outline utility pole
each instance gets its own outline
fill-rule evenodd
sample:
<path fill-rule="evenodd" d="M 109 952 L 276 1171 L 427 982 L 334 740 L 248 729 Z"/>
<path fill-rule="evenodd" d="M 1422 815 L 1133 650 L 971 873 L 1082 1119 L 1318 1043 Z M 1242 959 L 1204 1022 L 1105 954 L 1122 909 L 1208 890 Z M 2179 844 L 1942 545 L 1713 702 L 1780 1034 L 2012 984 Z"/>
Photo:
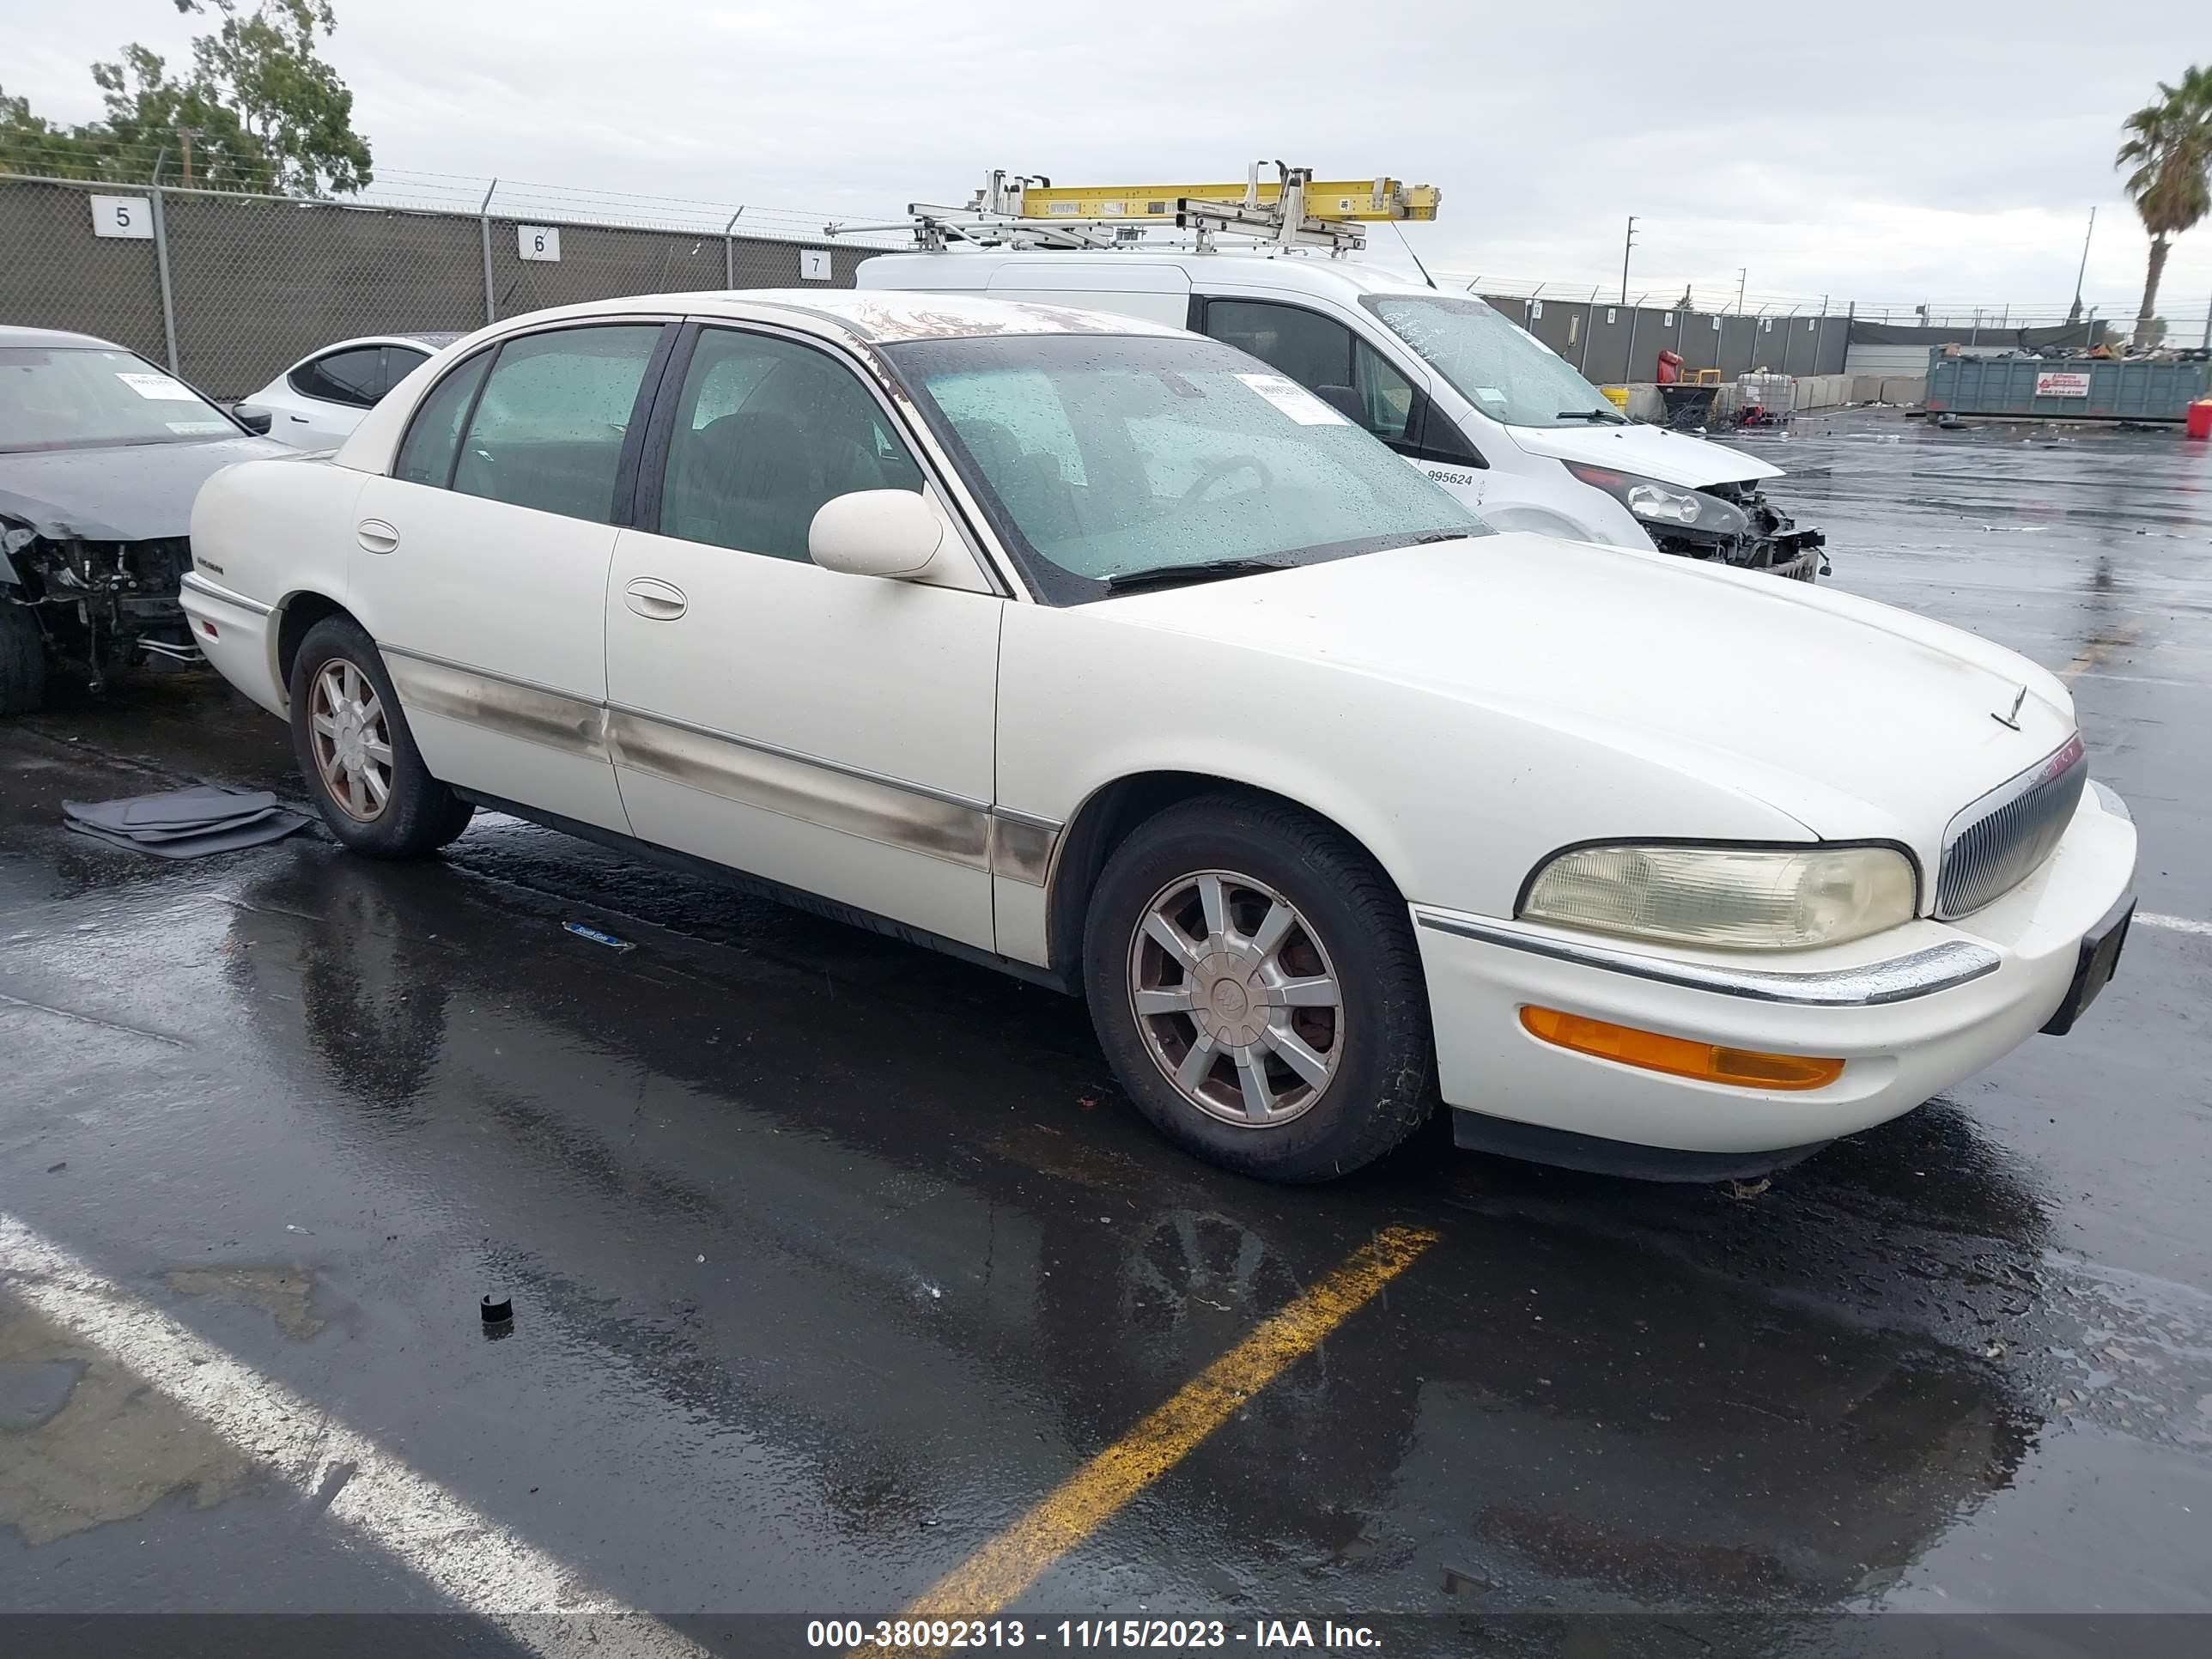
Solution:
<path fill-rule="evenodd" d="M 1747 268 L 1739 268 L 1739 291 L 1737 310 L 1739 315 L 1742 314 L 1745 302 L 1745 289 L 1747 279 Z"/>
<path fill-rule="evenodd" d="M 2069 324 L 2079 319 L 2081 309 L 2081 292 L 2086 274 L 2086 264 L 2094 234 L 2096 210 L 2094 205 L 2090 210 L 2081 262 L 2077 273 L 2077 282 L 2069 319 Z"/>
<path fill-rule="evenodd" d="M 1630 254 L 1635 242 L 1635 228 L 1638 220 L 1638 216 L 1629 216 L 1627 219 L 1626 234 L 1625 240 L 1620 304 L 1626 306 L 1627 302 L 1627 294 Z"/>

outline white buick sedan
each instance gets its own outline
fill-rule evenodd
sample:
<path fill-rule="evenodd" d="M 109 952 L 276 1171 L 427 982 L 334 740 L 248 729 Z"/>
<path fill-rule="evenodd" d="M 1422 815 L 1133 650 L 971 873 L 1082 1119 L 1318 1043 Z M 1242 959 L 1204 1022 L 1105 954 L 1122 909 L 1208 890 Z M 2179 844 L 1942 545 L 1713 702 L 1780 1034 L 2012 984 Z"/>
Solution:
<path fill-rule="evenodd" d="M 809 291 L 679 295 L 550 310 L 486 328 L 408 376 L 329 459 L 252 462 L 220 473 L 198 496 L 184 601 L 207 656 L 292 729 L 305 777 L 337 839 L 374 858 L 428 854 L 487 806 L 700 870 L 1087 997 L 1103 1048 L 1139 1109 L 1185 1146 L 1239 1171 L 1301 1182 L 1352 1170 L 1400 1143 L 1442 1100 L 1463 1144 L 1653 1177 L 1752 1174 L 1905 1111 L 2042 1030 L 2063 1033 L 2109 977 L 2130 915 L 2136 833 L 2118 797 L 2093 783 L 2066 690 L 2014 653 L 1894 609 L 1712 565 L 1522 534 L 1500 535 L 1325 403 L 1223 343 L 1116 316 L 951 297 Z"/>

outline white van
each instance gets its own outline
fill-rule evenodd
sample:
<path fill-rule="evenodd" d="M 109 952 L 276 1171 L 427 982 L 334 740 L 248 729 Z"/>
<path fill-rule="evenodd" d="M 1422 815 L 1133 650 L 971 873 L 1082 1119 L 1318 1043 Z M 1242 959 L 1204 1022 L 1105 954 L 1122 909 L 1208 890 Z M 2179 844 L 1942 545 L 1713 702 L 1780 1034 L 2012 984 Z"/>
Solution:
<path fill-rule="evenodd" d="M 1811 581 L 1821 568 L 1822 536 L 1774 508 L 1759 486 L 1782 470 L 1717 444 L 1627 420 L 1568 362 L 1480 300 L 1440 291 L 1350 260 L 1251 252 L 950 249 L 875 256 L 858 266 L 859 288 L 969 294 L 1110 311 L 1204 332 L 1263 360 L 1374 433 L 1504 530 L 1536 532 L 1601 544 L 1657 549 Z"/>

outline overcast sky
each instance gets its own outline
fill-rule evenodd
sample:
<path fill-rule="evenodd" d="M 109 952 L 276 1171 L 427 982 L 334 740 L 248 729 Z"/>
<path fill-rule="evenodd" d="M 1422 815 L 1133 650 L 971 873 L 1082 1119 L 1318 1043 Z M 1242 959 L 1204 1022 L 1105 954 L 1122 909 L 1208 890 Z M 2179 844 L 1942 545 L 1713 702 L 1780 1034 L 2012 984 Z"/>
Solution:
<path fill-rule="evenodd" d="M 1259 154 L 1350 178 L 1384 173 L 1443 187 L 1443 219 L 1408 233 L 1425 259 L 1462 273 L 1618 287 L 1624 216 L 1640 216 L 1631 290 L 1732 292 L 1743 266 L 1752 296 L 1830 295 L 1869 304 L 1935 301 L 2063 310 L 2071 296 L 2088 209 L 2100 209 L 2084 297 L 2106 314 L 2136 308 L 2146 241 L 2110 166 L 2120 118 L 2212 47 L 2201 0 L 1974 0 L 1831 8 L 1670 3 L 1522 4 L 1128 0 L 1109 6 L 989 0 L 758 6 L 676 0 L 342 0 L 329 54 L 349 84 L 380 171 L 483 175 L 851 216 L 894 212 L 908 200 L 957 202 L 994 165 L 1071 184 L 1232 179 Z M 100 107 L 85 66 L 134 39 L 182 57 L 191 25 L 165 0 L 76 0 L 0 11 L 0 84 L 52 118 L 88 119 Z M 2179 241 L 2160 309 L 2201 320 L 2212 300 L 2212 222 Z"/>

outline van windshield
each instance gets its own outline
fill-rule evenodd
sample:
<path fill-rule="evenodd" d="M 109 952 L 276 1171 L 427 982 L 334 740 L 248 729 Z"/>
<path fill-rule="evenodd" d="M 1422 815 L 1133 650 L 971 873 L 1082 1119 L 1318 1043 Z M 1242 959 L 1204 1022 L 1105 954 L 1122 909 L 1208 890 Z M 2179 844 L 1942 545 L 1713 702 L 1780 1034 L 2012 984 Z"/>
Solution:
<path fill-rule="evenodd" d="M 1492 308 L 1474 298 L 1365 295 L 1361 301 L 1480 411 L 1503 424 L 1528 428 L 1621 423 L 1622 418 L 1600 392 L 1562 358 Z"/>
<path fill-rule="evenodd" d="M 1488 528 L 1455 498 L 1329 404 L 1252 357 L 1215 342 L 1187 337 L 1029 334 L 915 341 L 882 347 L 1006 541 L 1024 559 L 1048 599 L 1073 604 L 1132 586 L 1321 561 L 1421 541 L 1486 534 Z"/>

